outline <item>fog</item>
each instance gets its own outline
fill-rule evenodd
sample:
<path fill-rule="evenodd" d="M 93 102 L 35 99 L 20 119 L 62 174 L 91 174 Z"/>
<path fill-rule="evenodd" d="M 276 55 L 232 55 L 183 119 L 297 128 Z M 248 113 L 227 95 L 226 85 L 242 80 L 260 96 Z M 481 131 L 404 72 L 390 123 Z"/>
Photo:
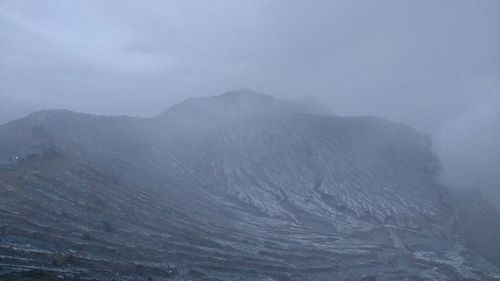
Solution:
<path fill-rule="evenodd" d="M 209 96 L 244 87 L 282 98 L 315 97 L 327 104 L 337 115 L 375 115 L 408 124 L 423 133 L 435 136 L 435 151 L 443 158 L 443 182 L 455 186 L 487 186 L 498 194 L 500 179 L 495 170 L 500 166 L 499 100 L 500 48 L 500 1 L 179 1 L 0 1 L 0 122 L 5 122 L 39 109 L 62 108 L 98 114 L 157 115 L 172 105 L 192 96 Z"/>
<path fill-rule="evenodd" d="M 436 151 L 439 155 L 443 164 L 442 179 L 444 182 L 458 188 L 478 188 L 487 194 L 486 195 L 500 205 L 500 177 L 499 173 L 500 163 L 500 115 L 499 111 L 500 97 L 483 100 L 473 104 L 467 112 L 455 119 L 451 120 L 443 126 L 442 130 L 439 130 L 434 139 Z"/>

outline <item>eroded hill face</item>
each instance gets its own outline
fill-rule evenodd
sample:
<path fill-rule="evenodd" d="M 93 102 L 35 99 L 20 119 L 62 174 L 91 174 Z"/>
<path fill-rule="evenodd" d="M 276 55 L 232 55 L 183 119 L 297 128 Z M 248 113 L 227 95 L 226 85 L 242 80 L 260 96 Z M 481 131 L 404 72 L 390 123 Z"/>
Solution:
<path fill-rule="evenodd" d="M 278 279 L 349 280 L 378 280 L 419 280 L 459 280 L 466 277 L 482 281 L 497 270 L 481 259 L 475 258 L 463 247 L 460 222 L 450 197 L 435 180 L 437 161 L 431 152 L 429 140 L 408 127 L 372 117 L 339 117 L 325 114 L 325 108 L 279 100 L 249 91 L 236 91 L 216 97 L 187 100 L 155 118 L 101 117 L 62 111 L 39 112 L 0 127 L 0 163 L 4 164 L 0 176 L 3 197 L 0 221 L 9 237 L 1 242 L 10 255 L 22 258 L 28 255 L 32 261 L 47 261 L 58 252 L 70 257 L 76 274 L 105 278 L 107 269 L 124 275 L 161 278 L 184 278 L 190 274 L 210 277 L 256 279 L 267 277 Z M 13 250 L 7 245 L 24 245 L 21 238 L 33 232 L 27 251 Z M 46 216 L 34 215 L 41 202 L 50 210 Z M 59 245 L 42 241 L 64 236 L 66 242 Z M 1 263 L 24 266 L 19 260 L 7 260 Z M 62 268 L 57 263 L 43 264 L 52 270 Z M 96 203 L 81 201 L 86 196 L 95 196 Z M 115 249 L 99 252 L 94 244 Z M 45 257 L 31 256 L 37 250 L 43 250 Z M 96 262 L 85 260 L 89 254 L 95 258 Z M 141 262 L 140 271 L 132 260 Z M 9 162 L 9 157 L 25 159 Z"/>

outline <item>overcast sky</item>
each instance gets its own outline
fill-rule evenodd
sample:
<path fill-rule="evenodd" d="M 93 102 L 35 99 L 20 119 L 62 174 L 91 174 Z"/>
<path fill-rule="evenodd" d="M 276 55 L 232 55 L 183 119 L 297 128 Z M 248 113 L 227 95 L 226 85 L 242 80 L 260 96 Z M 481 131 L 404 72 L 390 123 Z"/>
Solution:
<path fill-rule="evenodd" d="M 407 123 L 422 131 L 431 133 L 444 123 L 466 112 L 471 105 L 499 94 L 500 54 L 500 1 L 272 1 L 100 1 L 0 1 L 0 97 L 3 101 L 3 112 L 34 108 L 67 108 L 80 111 L 105 114 L 155 115 L 187 97 L 214 95 L 230 90 L 244 87 L 279 97 L 314 96 L 324 101 L 338 114 L 384 116 L 394 121 Z"/>
<path fill-rule="evenodd" d="M 339 115 L 376 115 L 408 124 L 435 137 L 435 147 L 446 166 L 444 175 L 449 181 L 465 185 L 474 184 L 479 178 L 491 185 L 500 185 L 497 169 L 500 165 L 500 1 L 305 1 L 279 0 L 155 1 L 44 1 L 0 0 L 0 122 L 40 109 L 63 108 L 90 113 L 152 116 L 189 97 L 216 95 L 232 89 L 248 88 L 282 98 L 316 97 L 325 102 Z"/>

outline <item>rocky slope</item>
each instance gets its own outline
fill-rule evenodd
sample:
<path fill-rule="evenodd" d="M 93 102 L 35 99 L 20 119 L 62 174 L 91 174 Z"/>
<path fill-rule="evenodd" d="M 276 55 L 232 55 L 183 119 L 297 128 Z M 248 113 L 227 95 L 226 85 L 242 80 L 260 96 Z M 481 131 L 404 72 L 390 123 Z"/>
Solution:
<path fill-rule="evenodd" d="M 465 238 L 464 221 L 466 216 L 455 199 L 435 179 L 439 163 L 430 150 L 430 140 L 407 126 L 372 117 L 334 117 L 322 106 L 280 100 L 246 90 L 240 90 L 209 98 L 191 99 L 175 106 L 156 118 L 102 117 L 63 111 L 43 111 L 0 126 L 0 222 L 2 233 L 0 244 L 0 267 L 5 278 L 30 278 L 30 274 L 38 274 L 37 278 L 115 279 L 218 280 L 440 280 L 500 280 L 498 269 L 483 258 Z"/>

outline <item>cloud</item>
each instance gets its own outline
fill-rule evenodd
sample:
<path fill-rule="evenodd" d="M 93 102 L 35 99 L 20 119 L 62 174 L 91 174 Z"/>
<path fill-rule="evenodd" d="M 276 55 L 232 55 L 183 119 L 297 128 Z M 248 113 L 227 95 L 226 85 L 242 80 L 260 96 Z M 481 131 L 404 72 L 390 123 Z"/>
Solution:
<path fill-rule="evenodd" d="M 489 88 L 494 94 L 479 101 L 473 102 L 465 113 L 445 123 L 434 138 L 435 148 L 441 159 L 443 168 L 440 179 L 447 185 L 454 188 L 464 188 L 480 190 L 490 199 L 500 207 L 500 175 L 499 171 L 500 161 L 500 82 Z"/>
<path fill-rule="evenodd" d="M 70 109 L 101 114 L 155 115 L 168 107 L 189 97 L 213 95 L 232 89 L 246 87 L 282 98 L 318 97 L 339 114 L 356 115 L 377 115 L 408 124 L 426 133 L 432 133 L 446 120 L 462 113 L 466 108 L 453 100 L 472 102 L 477 100 L 468 82 L 485 73 L 499 74 L 500 37 L 496 35 L 500 27 L 500 4 L 495 1 L 402 2 L 398 1 L 371 2 L 335 1 L 188 1 L 120 1 L 120 6 L 111 1 L 7 1 L 0 1 L 0 97 L 27 97 L 31 100 L 44 99 L 45 103 L 39 106 L 61 105 Z"/>

